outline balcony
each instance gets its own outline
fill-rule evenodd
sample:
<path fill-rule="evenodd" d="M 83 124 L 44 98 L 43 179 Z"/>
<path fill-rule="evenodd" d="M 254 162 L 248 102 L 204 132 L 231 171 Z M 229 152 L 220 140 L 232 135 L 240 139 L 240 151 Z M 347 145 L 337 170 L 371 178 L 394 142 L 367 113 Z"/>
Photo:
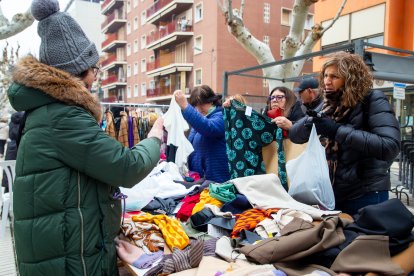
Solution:
<path fill-rule="evenodd" d="M 171 18 L 172 14 L 179 14 L 189 9 L 193 4 L 195 0 L 158 0 L 151 6 L 146 10 L 146 22 L 151 24 L 155 24 L 159 21 L 163 21 L 167 20 Z"/>
<path fill-rule="evenodd" d="M 101 5 L 101 13 L 105 15 L 123 6 L 125 0 L 105 0 Z"/>
<path fill-rule="evenodd" d="M 166 75 L 171 74 L 177 72 L 188 71 L 192 71 L 193 63 L 189 63 L 184 61 L 178 60 L 175 59 L 175 52 L 170 52 L 172 53 L 165 54 L 154 60 L 147 63 L 147 76 L 152 77 Z"/>
<path fill-rule="evenodd" d="M 107 71 L 111 69 L 116 69 L 121 66 L 125 65 L 128 63 L 124 60 L 118 59 L 118 57 L 116 55 L 112 54 L 113 55 L 108 55 L 108 58 L 101 63 L 102 69 L 102 71 Z"/>
<path fill-rule="evenodd" d="M 116 75 L 109 75 L 107 78 L 107 79 L 102 80 L 101 84 L 101 88 L 104 89 L 111 89 L 119 87 L 124 87 L 128 84 L 127 83 L 125 78 L 120 78 Z"/>
<path fill-rule="evenodd" d="M 116 49 L 120 47 L 124 47 L 127 43 L 126 39 L 122 37 L 119 37 L 117 33 L 114 33 L 107 35 L 106 39 L 102 44 L 102 51 L 105 52 L 112 52 L 116 50 Z"/>
<path fill-rule="evenodd" d="M 167 23 L 167 24 L 159 26 L 157 30 L 152 32 L 147 36 L 146 47 L 149 50 L 153 50 L 165 48 L 173 44 L 178 44 L 192 37 L 193 36 L 193 32 L 191 24 L 188 24 L 189 20 L 175 20 Z"/>
<path fill-rule="evenodd" d="M 121 27 L 125 25 L 127 21 L 125 16 L 124 16 L 117 10 L 115 10 L 112 14 L 108 15 L 105 21 L 101 24 L 101 28 L 103 33 L 113 33 L 119 29 Z"/>

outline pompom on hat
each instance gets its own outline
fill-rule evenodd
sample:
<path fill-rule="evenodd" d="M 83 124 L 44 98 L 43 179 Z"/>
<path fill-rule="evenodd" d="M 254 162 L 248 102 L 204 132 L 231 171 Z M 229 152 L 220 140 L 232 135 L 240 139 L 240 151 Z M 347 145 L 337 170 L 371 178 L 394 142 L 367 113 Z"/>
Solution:
<path fill-rule="evenodd" d="M 68 14 L 60 11 L 58 0 L 32 0 L 31 11 L 34 18 L 39 21 L 38 26 L 38 33 L 41 39 L 41 43 L 39 51 L 39 56 L 40 62 L 65 71 L 75 75 L 79 75 L 83 72 L 96 65 L 99 59 L 99 55 L 94 44 L 88 39 L 79 24 Z"/>

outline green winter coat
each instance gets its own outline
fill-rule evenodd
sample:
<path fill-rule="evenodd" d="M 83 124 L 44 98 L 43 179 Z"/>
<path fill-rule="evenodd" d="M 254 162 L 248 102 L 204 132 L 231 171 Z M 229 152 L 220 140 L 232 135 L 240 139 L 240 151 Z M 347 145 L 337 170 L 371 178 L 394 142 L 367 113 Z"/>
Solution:
<path fill-rule="evenodd" d="M 121 218 L 121 201 L 113 199 L 112 195 L 117 191 L 119 186 L 132 187 L 146 176 L 158 162 L 160 151 L 160 141 L 155 138 L 146 139 L 131 149 L 126 148 L 102 131 L 97 122 L 100 120 L 101 112 L 99 104 L 85 88 L 80 80 L 65 72 L 43 64 L 32 57 L 25 57 L 17 64 L 13 72 L 13 83 L 9 89 L 8 94 L 11 105 L 18 111 L 26 111 L 28 115 L 19 148 L 16 166 L 16 177 L 13 188 L 14 230 L 17 258 L 20 275 L 118 275 L 114 239 L 119 231 Z"/>

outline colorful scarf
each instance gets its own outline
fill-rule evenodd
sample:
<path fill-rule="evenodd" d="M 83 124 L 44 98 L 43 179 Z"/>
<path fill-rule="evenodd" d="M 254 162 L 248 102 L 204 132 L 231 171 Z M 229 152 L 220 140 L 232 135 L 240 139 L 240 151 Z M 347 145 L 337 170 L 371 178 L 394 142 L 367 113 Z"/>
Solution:
<path fill-rule="evenodd" d="M 351 109 L 348 107 L 343 106 L 342 98 L 343 92 L 342 90 L 336 91 L 329 91 L 325 90 L 324 92 L 325 98 L 322 110 L 324 114 L 331 118 L 339 123 L 347 116 Z M 330 177 L 332 185 L 334 185 L 335 179 L 335 175 L 337 167 L 337 163 L 339 146 L 335 140 L 331 140 L 326 137 L 321 138 L 321 144 L 325 147 L 327 161 L 329 169 Z"/>

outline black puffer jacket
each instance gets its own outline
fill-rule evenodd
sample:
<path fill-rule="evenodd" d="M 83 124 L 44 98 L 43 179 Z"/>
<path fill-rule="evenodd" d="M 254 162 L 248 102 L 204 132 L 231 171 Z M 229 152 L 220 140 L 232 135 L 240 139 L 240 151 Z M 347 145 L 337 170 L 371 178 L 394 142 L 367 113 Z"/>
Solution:
<path fill-rule="evenodd" d="M 358 103 L 338 129 L 335 139 L 339 143 L 338 158 L 338 163 L 335 176 L 334 189 L 335 197 L 337 204 L 347 200 L 356 198 L 368 192 L 377 191 L 384 191 L 390 189 L 390 176 L 388 170 L 391 164 L 400 151 L 400 135 L 399 124 L 385 95 L 380 91 L 373 90 L 364 100 L 363 103 Z M 308 140 L 310 132 L 310 128 L 305 125 L 309 122 L 309 117 L 307 116 L 295 124 L 288 134 L 293 143 L 303 143 Z"/>

